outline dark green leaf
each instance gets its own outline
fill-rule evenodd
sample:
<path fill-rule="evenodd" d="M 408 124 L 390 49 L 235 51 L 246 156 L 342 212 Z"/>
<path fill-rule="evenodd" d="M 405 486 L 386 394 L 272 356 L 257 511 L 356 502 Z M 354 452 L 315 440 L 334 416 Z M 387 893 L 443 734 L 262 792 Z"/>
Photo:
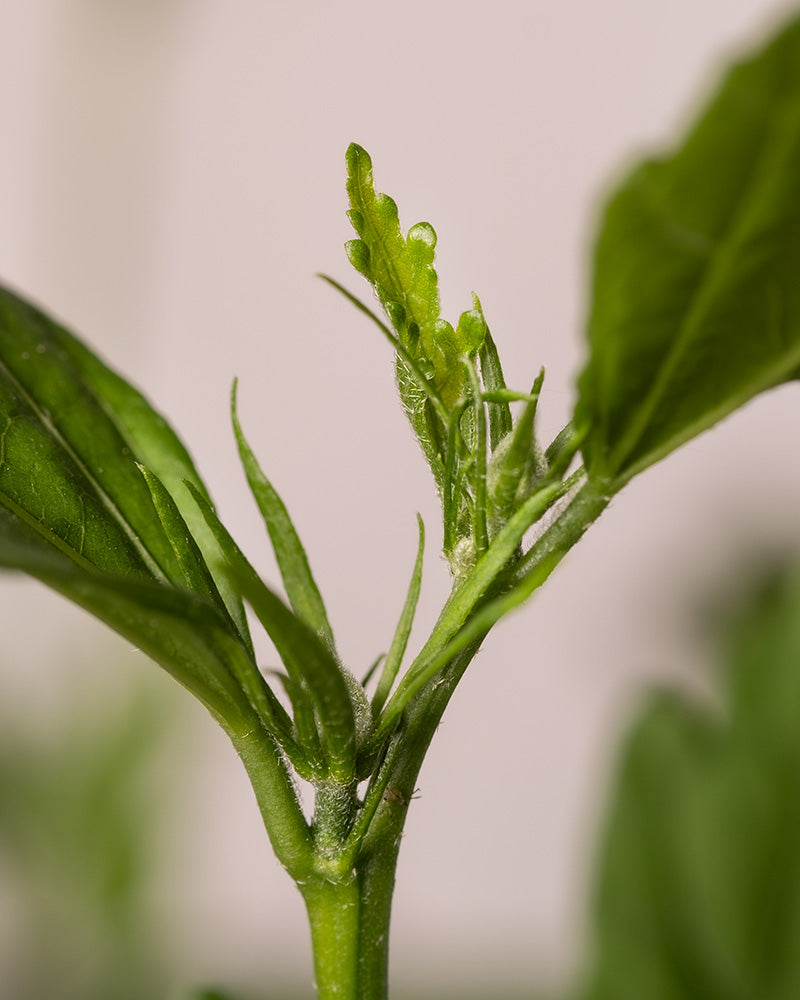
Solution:
<path fill-rule="evenodd" d="M 196 501 L 225 554 L 227 570 L 237 590 L 250 605 L 272 640 L 291 679 L 308 691 L 316 709 L 322 738 L 332 779 L 346 785 L 354 776 L 358 724 L 362 724 L 363 717 L 369 718 L 369 710 L 363 690 L 354 678 L 351 687 L 344 671 L 323 639 L 291 610 L 263 581 L 238 547 L 207 502 L 196 493 Z M 355 705 L 356 689 L 361 692 L 361 701 Z"/>
<path fill-rule="evenodd" d="M 22 571 L 40 580 L 88 611 L 134 643 L 171 673 L 180 683 L 195 694 L 230 733 L 241 735 L 251 730 L 256 716 L 234 675 L 249 668 L 249 657 L 218 610 L 205 600 L 184 590 L 168 587 L 144 577 L 99 571 L 88 564 L 78 564 L 64 552 L 49 543 L 35 530 L 4 507 L 0 507 L 0 567 Z"/>
<path fill-rule="evenodd" d="M 172 494 L 193 529 L 202 522 L 193 504 L 181 501 L 180 478 L 187 478 L 205 492 L 185 449 L 163 419 L 138 392 L 100 362 L 86 347 L 46 316 L 5 289 L 0 292 L 0 502 L 74 560 L 114 572 L 129 572 L 186 587 L 186 579 L 152 504 L 151 494 L 137 467 L 137 461 L 152 469 Z M 241 605 L 226 592 L 227 604 L 243 636 L 247 634 Z M 210 536 L 203 523 L 199 541 Z"/>
<path fill-rule="evenodd" d="M 794 377 L 800 365 L 800 96 L 800 21 L 795 21 L 754 58 L 735 66 L 685 142 L 670 156 L 637 167 L 611 200 L 605 213 L 596 250 L 593 298 L 589 321 L 590 359 L 581 379 L 575 427 L 585 435 L 583 450 L 589 474 L 612 490 L 761 391 Z"/>
<path fill-rule="evenodd" d="M 186 589 L 206 598 L 211 603 L 217 605 L 227 618 L 227 611 L 208 567 L 205 562 L 198 546 L 174 500 L 155 473 L 141 465 L 140 470 L 150 491 L 154 506 L 165 533 L 173 549 L 178 565 L 182 572 Z"/>
<path fill-rule="evenodd" d="M 343 671 L 324 642 L 281 601 L 248 566 L 238 563 L 230 568 L 232 578 L 271 638 L 291 678 L 304 685 L 315 705 L 331 778 L 339 784 L 349 784 L 355 776 L 356 726 L 354 707 Z"/>

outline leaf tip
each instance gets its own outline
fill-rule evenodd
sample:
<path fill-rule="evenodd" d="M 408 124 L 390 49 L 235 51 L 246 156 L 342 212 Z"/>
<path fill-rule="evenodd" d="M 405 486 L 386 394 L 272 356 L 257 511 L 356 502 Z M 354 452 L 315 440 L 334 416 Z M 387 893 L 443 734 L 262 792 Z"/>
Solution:
<path fill-rule="evenodd" d="M 370 156 L 364 148 L 355 142 L 351 142 L 346 151 L 346 163 L 348 172 L 351 176 L 360 173 L 366 174 L 372 171 L 372 161 Z"/>

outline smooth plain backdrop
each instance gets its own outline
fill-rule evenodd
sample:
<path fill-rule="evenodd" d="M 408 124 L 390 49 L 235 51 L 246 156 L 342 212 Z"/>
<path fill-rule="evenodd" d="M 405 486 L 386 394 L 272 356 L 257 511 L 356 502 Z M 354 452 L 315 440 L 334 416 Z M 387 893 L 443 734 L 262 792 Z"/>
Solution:
<path fill-rule="evenodd" d="M 1 6 L 0 277 L 50 309 L 148 393 L 187 441 L 227 523 L 268 578 L 276 579 L 263 531 L 236 460 L 226 405 L 231 379 L 240 378 L 240 413 L 252 444 L 296 520 L 321 585 L 346 663 L 358 674 L 387 646 L 413 565 L 417 510 L 426 518 L 430 540 L 416 642 L 420 641 L 447 589 L 434 491 L 394 395 L 391 356 L 374 328 L 313 275 L 322 270 L 367 295 L 345 258 L 344 150 L 355 139 L 373 155 L 377 188 L 396 197 L 405 226 L 428 219 L 437 229 L 443 308 L 452 319 L 479 293 L 512 386 L 525 391 L 542 363 L 548 368 L 538 427 L 548 441 L 568 418 L 581 359 L 589 251 L 601 195 L 635 156 L 669 142 L 715 77 L 720 60 L 761 36 L 786 8 L 761 0 L 607 0 L 384 3 L 252 0 L 33 0 Z M 797 391 L 790 387 L 758 401 L 627 487 L 534 602 L 498 628 L 470 669 L 434 743 L 408 823 L 396 896 L 391 967 L 397 983 L 481 986 L 504 980 L 557 985 L 579 962 L 593 844 L 619 732 L 644 686 L 655 681 L 705 687 L 708 656 L 695 622 L 708 591 L 734 578 L 748 551 L 793 545 L 798 533 Z M 300 898 L 272 858 L 245 779 L 223 736 L 186 697 L 190 736 L 175 760 L 165 869 L 156 900 L 189 979 L 268 984 L 270 970 L 296 967 L 307 980 L 309 953 Z M 0 701 L 42 727 L 74 685 L 112 686 L 155 666 L 33 582 L 0 579 Z"/>

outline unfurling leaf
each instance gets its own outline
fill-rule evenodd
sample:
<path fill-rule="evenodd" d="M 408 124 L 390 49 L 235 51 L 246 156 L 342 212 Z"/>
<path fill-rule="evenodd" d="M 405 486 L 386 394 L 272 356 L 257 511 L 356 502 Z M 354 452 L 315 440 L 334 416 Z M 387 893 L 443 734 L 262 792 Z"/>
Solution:
<path fill-rule="evenodd" d="M 389 196 L 374 192 L 371 157 L 359 146 L 352 143 L 347 152 L 348 190 L 351 207 L 348 216 L 359 237 L 345 245 L 350 261 L 371 283 L 406 355 L 412 361 L 413 369 L 401 353 L 396 360 L 398 385 L 401 399 L 441 491 L 443 486 L 447 426 L 444 414 L 458 403 L 468 386 L 463 360 L 481 350 L 487 329 L 476 297 L 473 310 L 463 314 L 456 329 L 441 316 L 437 274 L 434 259 L 437 238 L 433 227 L 426 223 L 417 223 L 403 237 L 396 204 Z M 419 385 L 418 371 L 422 372 L 429 386 L 425 391 Z"/>

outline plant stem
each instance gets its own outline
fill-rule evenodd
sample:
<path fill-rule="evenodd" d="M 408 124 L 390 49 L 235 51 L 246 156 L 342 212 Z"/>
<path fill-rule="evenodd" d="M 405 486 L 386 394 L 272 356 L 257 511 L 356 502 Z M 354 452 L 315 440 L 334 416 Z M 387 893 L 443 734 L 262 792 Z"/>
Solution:
<path fill-rule="evenodd" d="M 361 906 L 359 879 L 353 878 L 344 884 L 323 878 L 316 878 L 300 886 L 306 904 L 311 932 L 317 994 L 320 1000 L 354 1000 L 365 995 L 359 991 L 359 948 L 361 932 Z"/>
<path fill-rule="evenodd" d="M 287 766 L 272 738 L 255 719 L 252 730 L 244 735 L 228 733 L 246 769 L 276 857 L 291 876 L 298 883 L 307 876 L 313 865 L 313 844 L 311 834 L 300 807 Z"/>
<path fill-rule="evenodd" d="M 317 993 L 320 1000 L 385 1000 L 388 994 L 388 952 L 390 913 L 403 812 L 387 843 L 375 851 L 366 852 L 349 882 L 339 883 L 324 879 L 316 879 L 301 887 L 310 921 Z"/>
<path fill-rule="evenodd" d="M 426 753 L 446 707 L 462 675 L 477 652 L 492 623 L 487 623 L 407 704 L 383 762 L 366 793 L 361 833 L 357 816 L 351 812 L 353 789 L 319 789 L 314 824 L 316 873 L 299 883 L 309 915 L 319 1000 L 386 1000 L 388 993 L 388 947 L 391 906 L 399 848 L 407 812 Z M 542 563 L 541 582 L 606 507 L 609 498 L 600 496 L 591 486 L 585 485 L 537 542 L 523 562 L 526 576 Z M 344 820 L 353 817 L 348 839 Z"/>

